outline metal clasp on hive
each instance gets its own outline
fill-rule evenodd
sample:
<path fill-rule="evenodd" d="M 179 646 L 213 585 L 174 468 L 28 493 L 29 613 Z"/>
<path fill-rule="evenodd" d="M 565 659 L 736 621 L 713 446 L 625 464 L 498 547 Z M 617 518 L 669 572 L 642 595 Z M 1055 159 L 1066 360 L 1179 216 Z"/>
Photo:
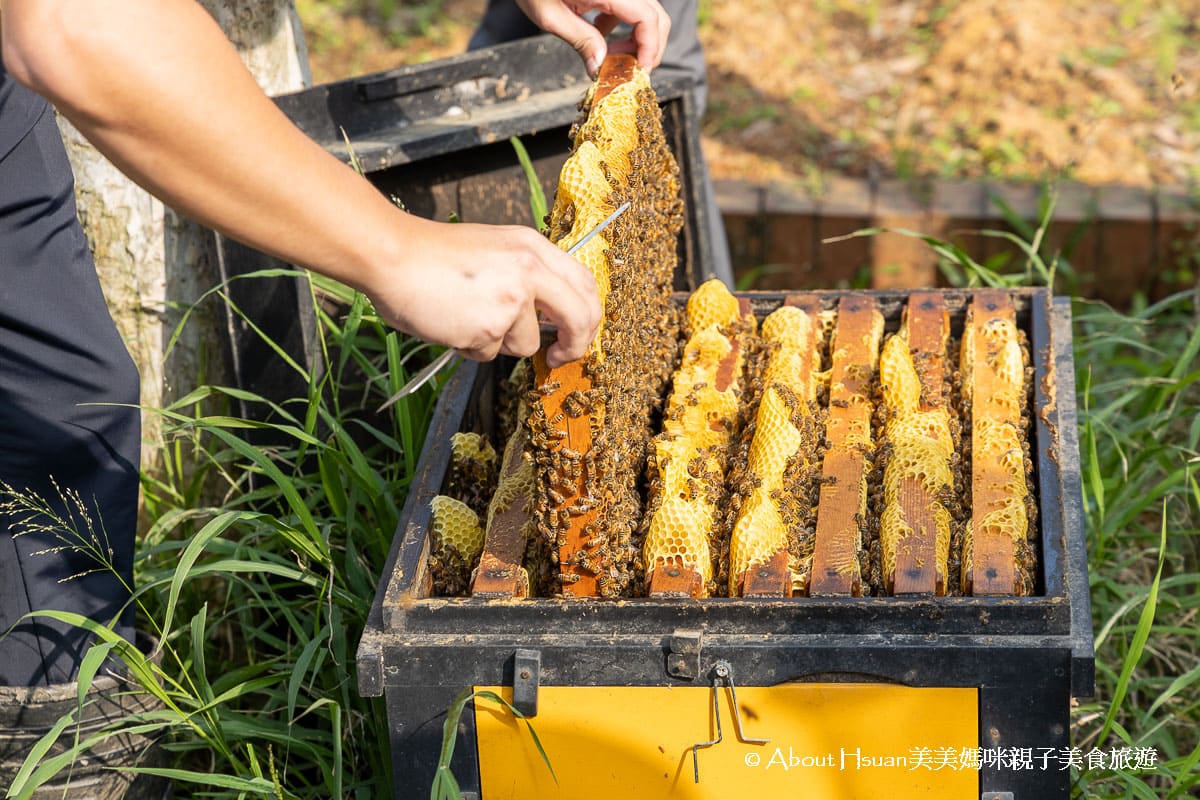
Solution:
<path fill-rule="evenodd" d="M 715 663 L 712 671 L 713 677 L 713 688 L 712 692 L 713 710 L 717 736 L 714 740 L 694 744 L 692 748 L 695 784 L 699 782 L 698 749 L 702 747 L 710 747 L 721 742 L 723 738 L 719 706 L 720 690 L 720 685 L 723 680 L 728 687 L 733 709 L 733 717 L 738 740 L 744 743 L 759 744 L 765 744 L 770 742 L 770 738 L 757 738 L 747 737 L 744 733 L 732 673 L 732 669 L 728 662 L 722 660 Z"/>
<path fill-rule="evenodd" d="M 538 693 L 540 682 L 541 654 L 539 650 L 517 649 L 514 656 L 513 693 L 512 705 L 526 717 L 536 717 L 538 712 Z"/>
<path fill-rule="evenodd" d="M 670 638 L 666 664 L 666 670 L 669 676 L 686 680 L 694 680 L 700 675 L 700 660 L 701 656 L 703 632 L 698 629 L 677 629 Z"/>

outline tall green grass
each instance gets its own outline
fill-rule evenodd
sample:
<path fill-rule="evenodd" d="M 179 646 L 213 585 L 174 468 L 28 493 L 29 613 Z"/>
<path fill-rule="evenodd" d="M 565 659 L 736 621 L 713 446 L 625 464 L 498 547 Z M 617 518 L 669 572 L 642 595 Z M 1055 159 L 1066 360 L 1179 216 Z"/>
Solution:
<path fill-rule="evenodd" d="M 124 662 L 136 686 L 158 698 L 162 709 L 126 718 L 116 727 L 158 736 L 171 756 L 171 767 L 153 772 L 175 778 L 182 796 L 302 798 L 390 797 L 391 782 L 386 715 L 378 702 L 357 696 L 354 655 L 427 427 L 435 392 L 423 389 L 380 418 L 363 413 L 402 385 L 424 346 L 385 327 L 362 295 L 314 277 L 323 301 L 312 300 L 319 318 L 324 369 L 312 370 L 288 358 L 308 386 L 306 395 L 277 403 L 231 387 L 204 386 L 162 410 L 169 453 L 163 477 L 145 480 L 146 512 L 152 523 L 138 550 L 135 568 L 139 625 L 158 636 L 161 652 L 155 661 L 102 625 L 58 612 L 42 613 L 95 630 L 98 640 L 80 674 L 81 698 L 104 657 L 111 653 Z M 85 739 L 38 765 L 35 756 L 7 794 L 21 799 L 95 742 Z M 218 410 L 234 399 L 252 404 L 265 422 L 236 418 Z M 44 745 L 74 722 L 65 718 Z M 342 313 L 327 313 L 331 298 Z"/>
<path fill-rule="evenodd" d="M 264 270 L 236 280 L 307 280 L 318 325 L 320 356 L 311 367 L 270 340 L 247 318 L 246 323 L 307 386 L 305 395 L 279 401 L 227 386 L 203 386 L 156 413 L 163 417 L 165 448 L 161 474 L 143 476 L 143 496 L 150 525 L 136 555 L 134 599 L 140 628 L 157 636 L 158 651 L 147 655 L 103 624 L 72 614 L 48 611 L 37 613 L 94 631 L 97 643 L 84 660 L 78 681 L 81 705 L 98 671 L 111 655 L 123 663 L 133 685 L 158 699 L 161 709 L 131 716 L 49 758 L 50 746 L 80 717 L 80 709 L 62 718 L 33 751 L 5 796 L 22 800 L 106 737 L 126 732 L 157 736 L 172 756 L 169 769 L 134 767 L 130 770 L 173 778 L 180 794 L 220 798 L 384 798 L 392 795 L 389 729 L 381 701 L 358 697 L 355 684 L 355 654 L 438 395 L 433 384 L 393 405 L 385 416 L 370 412 L 429 360 L 430 346 L 393 331 L 377 316 L 365 296 L 318 275 L 288 270 Z M 63 546 L 96 549 L 98 569 L 109 568 L 90 528 L 91 519 L 80 497 L 65 498 L 81 512 L 71 518 L 49 517 L 44 499 L 14 492 L 0 484 L 0 501 L 23 513 L 27 525 L 57 530 Z M 512 144 L 529 180 L 533 221 L 545 218 L 546 202 L 524 146 L 514 137 Z M 442 797 L 458 794 L 448 764 L 452 736 L 441 765 L 429 765 Z M 223 300 L 239 313 L 221 284 L 199 301 Z M 253 409 L 246 419 L 224 413 L 232 404 Z"/>
<path fill-rule="evenodd" d="M 1122 314 L 1093 303 L 1076 303 L 1075 345 L 1079 387 L 1081 447 L 1087 517 L 1091 592 L 1096 635 L 1097 699 L 1075 710 L 1073 739 L 1082 749 L 1151 748 L 1160 762 L 1154 770 L 1105 769 L 1083 772 L 1075 783 L 1079 797 L 1193 797 L 1200 783 L 1200 489 L 1196 479 L 1200 460 L 1200 385 L 1200 293 L 1188 291 Z"/>

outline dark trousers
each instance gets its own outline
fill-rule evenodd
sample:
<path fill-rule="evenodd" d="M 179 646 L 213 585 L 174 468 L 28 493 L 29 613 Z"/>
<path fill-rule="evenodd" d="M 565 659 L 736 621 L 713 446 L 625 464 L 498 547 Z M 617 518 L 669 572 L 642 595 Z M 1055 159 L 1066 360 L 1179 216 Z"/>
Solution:
<path fill-rule="evenodd" d="M 101 622 L 111 621 L 128 602 L 136 531 L 140 430 L 137 372 L 108 312 L 85 238 L 77 220 L 72 175 L 52 111 L 43 100 L 13 83 L 0 68 L 0 118 L 8 115 L 9 127 L 0 119 L 0 224 L 0 637 L 0 685 L 39 685 L 72 681 L 91 638 L 81 630 L 55 622 L 21 619 L 27 612 L 48 609 L 71 611 Z M 14 507 L 11 492 L 39 496 L 65 524 Z M 132 609 L 128 609 L 117 628 L 125 635 L 132 635 Z M 14 130 L 11 121 L 23 116 L 33 127 Z"/>
<path fill-rule="evenodd" d="M 707 74 L 705 58 L 698 34 L 698 0 L 660 0 L 673 23 L 662 61 L 663 66 L 684 69 L 694 80 L 694 97 L 701 118 L 706 107 L 707 93 Z M 524 14 L 513 0 L 488 0 L 484 14 L 469 43 L 472 50 L 530 37 L 542 33 Z M 707 207 L 697 217 L 707 221 L 712 241 L 712 256 L 711 273 L 732 288 L 734 284 L 730 255 L 722 218 L 703 156 L 693 167 L 693 177 L 704 182 L 708 199 Z"/>

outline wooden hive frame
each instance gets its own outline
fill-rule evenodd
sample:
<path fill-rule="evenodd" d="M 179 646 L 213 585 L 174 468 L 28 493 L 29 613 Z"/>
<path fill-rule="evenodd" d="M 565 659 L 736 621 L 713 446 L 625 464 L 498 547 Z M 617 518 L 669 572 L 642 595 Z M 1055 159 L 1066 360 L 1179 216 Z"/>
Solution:
<path fill-rule="evenodd" d="M 523 563 L 526 551 L 528 536 L 527 530 L 532 518 L 530 510 L 532 499 L 529 492 L 517 489 L 508 503 L 501 508 L 494 497 L 488 517 L 483 550 L 471 586 L 471 595 L 482 598 L 526 597 L 530 594 L 529 578 Z M 519 472 L 530 467 L 524 460 L 524 451 L 528 436 L 523 427 L 519 424 L 506 445 L 501 462 L 498 482 L 501 486 L 514 483 Z"/>
<path fill-rule="evenodd" d="M 896 502 L 903 534 L 892 545 L 895 549 L 895 567 L 888 571 L 885 564 L 883 578 L 885 586 L 892 595 L 945 595 L 947 587 L 947 568 L 945 555 L 938 552 L 938 516 L 943 514 L 947 528 L 944 535 L 949 538 L 949 515 L 935 491 L 931 491 L 926 470 L 941 468 L 948 477 L 951 473 L 950 457 L 954 442 L 938 440 L 950 436 L 949 421 L 951 409 L 947 407 L 944 375 L 947 345 L 950 334 L 950 320 L 942 294 L 929 292 L 910 295 L 905 311 L 904 326 L 908 352 L 919 382 L 919 396 L 914 411 L 924 416 L 944 416 L 946 425 L 922 425 L 920 432 L 911 431 L 907 434 L 930 439 L 935 447 L 948 455 L 944 464 L 922 466 L 922 475 L 900 474 Z M 903 470 L 899 465 L 889 465 L 889 469 Z M 920 454 L 926 457 L 932 455 L 928 449 Z M 899 448 L 908 443 L 895 443 Z M 952 478 L 947 488 L 953 489 Z"/>
<path fill-rule="evenodd" d="M 1023 367 L 1015 377 L 1005 367 L 1006 350 L 1016 346 L 1015 310 L 1010 298 L 1002 291 L 975 292 L 968 316 L 968 330 L 964 336 L 963 370 L 970 373 L 972 460 L 971 522 L 969 528 L 970 553 L 964 552 L 962 577 L 964 594 L 979 596 L 1015 595 L 1019 593 L 1016 540 L 1007 525 L 995 523 L 996 518 L 1024 503 L 1024 458 L 1020 450 L 1021 422 L 1020 400 L 1023 396 Z M 997 434 L 1019 445 L 997 452 L 994 446 Z M 1022 512 L 1020 521 L 1027 523 Z"/>
<path fill-rule="evenodd" d="M 547 454 L 557 462 L 541 480 L 549 484 L 527 494 L 519 510 L 514 505 L 506 515 L 497 515 L 490 523 L 473 591 L 485 597 L 524 596 L 529 592 L 528 578 L 520 564 L 525 551 L 526 532 L 535 500 L 534 492 L 544 493 L 550 514 L 567 523 L 554 531 L 557 568 L 563 594 L 581 597 L 598 596 L 602 579 L 593 538 L 603 509 L 600 499 L 587 495 L 595 464 L 588 456 L 594 449 L 593 431 L 605 424 L 603 409 L 591 409 L 586 402 L 594 387 L 585 358 L 550 369 L 543 349 L 533 357 L 535 384 L 538 388 L 539 424 L 545 428 Z M 601 66 L 591 101 L 593 109 L 613 90 L 633 80 L 637 61 L 629 54 L 610 54 Z M 506 457 L 502 475 L 511 475 L 521 468 Z M 527 447 L 528 439 L 520 443 L 522 451 Z"/>
<path fill-rule="evenodd" d="M 882 316 L 871 294 L 842 296 L 832 337 L 829 409 L 809 592 L 809 596 L 855 596 L 865 592 L 865 579 L 860 568 L 868 474 L 876 441 L 872 441 L 872 386 L 877 373 L 883 327 Z M 1003 291 L 983 290 L 968 295 L 960 368 L 963 376 L 964 407 L 972 408 L 963 437 L 971 436 L 973 457 L 968 480 L 973 516 L 962 555 L 961 591 L 965 596 L 1011 596 L 1023 594 L 1015 533 L 981 522 L 987 514 L 1026 497 L 1015 479 L 1027 470 L 1023 462 L 1013 467 L 1014 449 L 988 455 L 978 443 L 988 425 L 1005 427 L 1014 438 L 1022 435 L 1021 405 L 1014 406 L 1012 380 L 1005 384 L 1004 349 L 1013 338 L 997 337 L 997 328 L 1016 333 L 1016 313 L 1011 299 Z M 948 573 L 935 552 L 937 537 L 934 515 L 939 499 L 917 480 L 908 477 L 899 483 L 898 502 L 908 531 L 897 550 L 894 572 L 882 574 L 884 592 L 897 596 L 940 596 L 948 593 Z M 949 401 L 946 382 L 950 317 L 943 292 L 919 292 L 908 296 L 903 324 L 920 388 L 919 409 L 924 412 L 943 408 Z M 529 506 L 515 503 L 504 513 L 491 518 L 473 593 L 480 597 L 527 596 L 529 582 L 522 565 Z M 743 597 L 778 598 L 792 596 L 792 571 L 786 547 L 733 578 Z M 647 594 L 655 599 L 703 596 L 701 575 L 687 565 L 672 563 L 648 571 Z M 555 391 L 543 397 L 549 409 L 561 409 L 568 396 L 588 381 L 578 362 L 550 371 L 541 358 L 535 360 L 539 384 L 549 380 Z M 562 570 L 579 568 L 575 555 L 583 546 L 585 528 L 598 512 L 590 509 L 572 516 L 572 533 L 558 551 Z M 591 417 L 563 414 L 565 448 L 581 449 L 591 440 Z M 792 294 L 784 302 L 818 314 L 821 306 L 813 297 Z M 564 585 L 564 593 L 587 594 L 595 583 L 584 569 L 578 582 Z M 501 468 L 506 474 L 520 467 L 507 449 Z M 739 297 L 742 313 L 749 312 L 749 300 Z M 809 364 L 805 373 L 810 379 L 819 365 Z M 566 506 L 580 498 L 563 496 Z M 1019 403 L 1026 402 L 1021 386 Z"/>
<path fill-rule="evenodd" d="M 862 594 L 862 577 L 859 556 L 862 547 L 867 498 L 868 459 L 873 449 L 871 422 L 873 411 L 871 392 L 883 329 L 883 318 L 873 297 L 866 295 L 851 295 L 840 300 L 832 348 L 832 370 L 830 378 L 830 403 L 827 431 L 829 446 L 825 456 L 809 591 L 811 596 L 856 596 Z"/>
<path fill-rule="evenodd" d="M 651 563 L 647 556 L 647 575 L 648 593 L 651 598 L 699 597 L 707 595 L 706 579 L 696 565 L 687 563 L 677 557 L 671 558 L 664 563 Z M 742 390 L 737 384 L 743 382 L 747 340 L 751 333 L 733 331 L 728 338 L 729 350 L 715 367 L 713 384 L 708 390 L 716 394 Z M 708 420 L 714 430 L 723 430 L 728 438 L 724 448 L 732 447 L 737 435 L 738 414 L 735 408 L 732 419 Z M 737 298 L 737 314 L 746 327 L 753 328 L 753 310 L 748 298 Z M 717 508 L 713 525 L 720 527 L 721 509 Z M 724 495 L 728 496 L 728 475 L 723 475 Z M 706 551 L 702 557 L 710 557 L 712 552 Z"/>
<path fill-rule="evenodd" d="M 758 563 L 752 563 L 739 574 L 731 576 L 731 595 L 761 598 L 791 597 L 793 592 L 793 570 L 792 557 L 786 538 L 766 559 Z M 795 371 L 787 388 L 793 391 L 799 402 L 805 403 L 816 394 L 817 373 L 820 368 L 818 348 L 821 334 L 819 325 L 820 303 L 813 298 L 794 294 L 785 299 L 784 306 L 799 308 L 811 321 L 797 347 Z M 763 392 L 773 391 L 772 386 L 764 385 Z M 769 360 L 766 370 L 770 374 L 772 365 Z M 756 476 L 757 481 L 765 480 L 765 476 Z M 752 441 L 752 459 L 755 445 Z"/>

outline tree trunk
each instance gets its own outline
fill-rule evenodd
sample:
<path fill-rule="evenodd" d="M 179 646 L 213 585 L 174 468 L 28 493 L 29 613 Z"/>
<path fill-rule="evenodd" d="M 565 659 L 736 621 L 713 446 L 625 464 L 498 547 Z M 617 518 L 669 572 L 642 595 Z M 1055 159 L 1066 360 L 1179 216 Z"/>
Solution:
<path fill-rule="evenodd" d="M 128 179 L 92 147 L 67 120 L 58 118 L 75 176 L 79 216 L 89 240 L 112 315 L 140 370 L 143 413 L 143 468 L 153 473 L 160 467 L 162 437 L 160 417 L 154 412 L 202 383 L 218 383 L 226 381 L 222 341 L 223 317 L 216 302 L 209 300 L 193 315 L 169 354 L 165 351 L 185 310 L 218 282 L 213 232 L 177 215 Z M 303 36 L 292 0 L 201 0 L 234 44 L 261 87 L 272 95 L 302 88 L 311 82 Z"/>

